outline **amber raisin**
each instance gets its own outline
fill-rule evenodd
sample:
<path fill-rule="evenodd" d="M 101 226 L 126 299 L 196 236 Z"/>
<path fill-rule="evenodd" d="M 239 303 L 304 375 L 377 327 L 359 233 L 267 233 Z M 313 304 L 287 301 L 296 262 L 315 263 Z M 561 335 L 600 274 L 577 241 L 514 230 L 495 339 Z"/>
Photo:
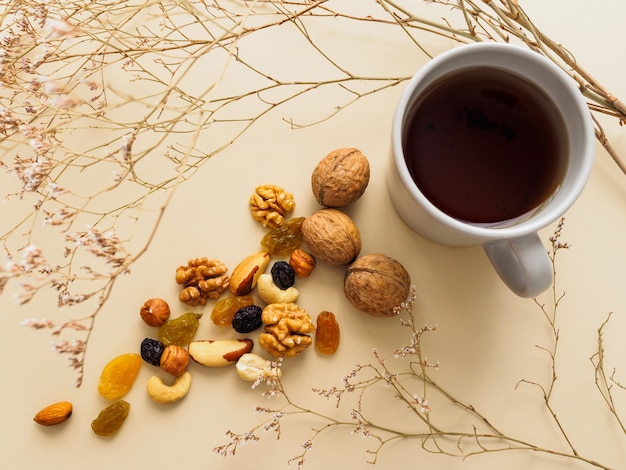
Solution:
<path fill-rule="evenodd" d="M 288 262 L 283 261 L 279 261 L 274 263 L 271 269 L 271 273 L 274 284 L 282 290 L 285 290 L 294 285 L 295 281 L 295 272 Z"/>
<path fill-rule="evenodd" d="M 233 316 L 232 325 L 233 329 L 239 333 L 248 333 L 254 331 L 262 326 L 262 308 L 256 305 L 250 305 L 239 309 Z"/>
<path fill-rule="evenodd" d="M 211 319 L 215 325 L 222 326 L 231 325 L 233 317 L 236 311 L 243 307 L 251 305 L 254 303 L 254 299 L 250 296 L 234 296 L 230 297 L 226 297 L 218 301 L 213 308 L 211 314 Z"/>
<path fill-rule="evenodd" d="M 104 397 L 108 399 L 115 399 L 120 398 L 126 394 L 131 388 L 137 376 L 142 363 L 142 359 L 140 355 L 135 353 L 128 353 L 116 357 L 107 364 L 103 369 L 98 384 L 98 392 Z"/>
<path fill-rule="evenodd" d="M 337 350 L 340 338 L 340 334 L 339 325 L 334 314 L 332 312 L 324 311 L 317 316 L 317 325 L 315 339 L 315 345 L 318 351 L 323 354 L 332 354 Z"/>
<path fill-rule="evenodd" d="M 304 217 L 288 219 L 282 226 L 271 230 L 261 239 L 261 247 L 272 255 L 286 255 L 299 246 L 302 240 L 302 225 L 304 221 Z"/>
<path fill-rule="evenodd" d="M 130 404 L 124 400 L 120 400 L 101 410 L 101 411 L 96 419 L 92 421 L 91 426 L 94 433 L 99 436 L 108 437 L 112 436 L 118 432 L 129 414 L 130 408 Z"/>
<path fill-rule="evenodd" d="M 159 329 L 158 338 L 166 347 L 172 344 L 180 346 L 186 346 L 193 338 L 199 326 L 199 321 L 202 315 L 191 312 L 188 312 L 174 319 L 169 320 Z"/>
<path fill-rule="evenodd" d="M 159 366 L 161 357 L 165 348 L 165 346 L 160 341 L 149 338 L 145 338 L 141 343 L 140 352 L 142 359 L 152 365 Z"/>

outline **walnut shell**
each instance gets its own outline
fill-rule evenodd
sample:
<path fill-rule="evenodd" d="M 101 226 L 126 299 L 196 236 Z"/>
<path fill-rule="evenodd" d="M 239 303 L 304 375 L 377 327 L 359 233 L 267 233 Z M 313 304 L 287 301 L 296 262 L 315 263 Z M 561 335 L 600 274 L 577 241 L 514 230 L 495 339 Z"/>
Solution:
<path fill-rule="evenodd" d="M 389 317 L 394 316 L 399 312 L 396 308 L 409 297 L 411 283 L 410 276 L 404 267 L 397 261 L 385 255 L 378 253 L 365 255 L 357 260 L 347 269 L 344 280 L 344 294 L 355 308 L 373 316 L 382 317 Z"/>
<path fill-rule="evenodd" d="M 336 208 L 345 206 L 357 200 L 362 196 L 368 185 L 370 177 L 370 166 L 368 160 L 357 148 L 340 148 L 331 152 L 319 162 L 312 174 L 312 187 L 313 193 L 318 202 L 324 206 Z"/>
<path fill-rule="evenodd" d="M 320 209 L 305 219 L 302 225 L 302 232 L 303 240 L 307 243 L 312 254 L 320 260 L 332 265 L 348 265 L 357 258 L 361 249 L 361 242 L 359 230 L 349 216 L 337 209 Z"/>

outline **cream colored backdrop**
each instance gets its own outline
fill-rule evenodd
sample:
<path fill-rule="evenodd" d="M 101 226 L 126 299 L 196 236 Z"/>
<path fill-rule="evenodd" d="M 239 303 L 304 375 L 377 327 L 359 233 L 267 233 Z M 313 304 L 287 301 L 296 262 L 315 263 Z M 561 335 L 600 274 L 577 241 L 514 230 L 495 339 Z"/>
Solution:
<path fill-rule="evenodd" d="M 150 249 L 132 268 L 131 273 L 119 278 L 90 338 L 84 384 L 78 389 L 71 386 L 75 376 L 62 357 L 50 351 L 48 332 L 19 326 L 25 317 L 56 317 L 53 294 L 45 294 L 26 306 L 17 308 L 12 296 L 17 287 L 10 285 L 0 299 L 3 374 L 0 413 L 4 428 L 0 448 L 3 469 L 186 468 L 190 469 L 291 468 L 286 461 L 302 452 L 301 446 L 324 421 L 307 414 L 284 419 L 280 441 L 271 433 L 260 432 L 261 441 L 238 448 L 236 457 L 224 459 L 211 450 L 226 441 L 225 430 L 242 433 L 263 420 L 254 406 L 277 406 L 237 377 L 232 368 L 207 371 L 193 365 L 194 382 L 188 397 L 170 408 L 153 404 L 145 393 L 144 384 L 153 371 L 144 366 L 127 399 L 132 405 L 130 416 L 119 434 L 110 440 L 95 437 L 89 424 L 107 403 L 95 390 L 99 373 L 108 360 L 121 353 L 138 350 L 141 339 L 154 333 L 138 320 L 137 309 L 149 297 L 176 299 L 178 288 L 172 280 L 176 266 L 201 255 L 220 259 L 232 268 L 240 259 L 256 250 L 263 230 L 250 218 L 246 201 L 257 184 L 279 184 L 293 193 L 298 204 L 294 216 L 306 216 L 318 208 L 310 189 L 310 174 L 318 160 L 336 147 L 355 146 L 370 158 L 372 178 L 364 197 L 347 210 L 361 230 L 364 252 L 383 252 L 405 264 L 418 291 L 414 311 L 417 324 L 437 325 L 438 332 L 424 336 L 424 355 L 440 366 L 432 375 L 444 388 L 488 417 L 493 424 L 518 438 L 566 453 L 569 448 L 544 406 L 540 390 L 519 380 L 548 383 L 551 374 L 549 356 L 539 346 L 551 347 L 551 331 L 534 301 L 517 298 L 502 285 L 479 247 L 455 249 L 435 245 L 410 232 L 394 213 L 386 193 L 385 178 L 391 118 L 402 84 L 358 101 L 331 119 L 305 129 L 292 129 L 283 118 L 315 116 L 334 105 L 333 96 L 316 96 L 271 112 L 233 145 L 206 164 L 191 180 L 177 188 Z M 558 252 L 557 292 L 566 292 L 559 309 L 558 377 L 553 397 L 554 409 L 579 453 L 613 468 L 626 468 L 626 437 L 609 413 L 595 386 L 591 357 L 597 350 L 597 330 L 610 312 L 614 312 L 605 333 L 607 370 L 616 368 L 615 379 L 626 385 L 626 245 L 626 178 L 598 145 L 596 165 L 585 193 L 567 215 L 562 239 L 573 247 Z M 312 312 L 335 310 L 342 328 L 342 342 L 336 355 L 324 358 L 312 350 L 284 364 L 284 383 L 291 399 L 312 409 L 349 421 L 350 403 L 337 409 L 310 389 L 342 386 L 342 379 L 356 364 L 374 362 L 373 347 L 386 358 L 391 368 L 405 369 L 407 364 L 393 362 L 392 350 L 406 342 L 408 335 L 397 319 L 370 318 L 353 310 L 342 296 L 343 271 L 320 264 L 310 279 L 300 283 L 300 304 Z M 598 80 L 624 100 L 626 96 L 626 64 L 622 48 L 626 4 L 618 0 L 519 0 L 538 26 L 568 49 Z M 480 455 L 464 460 L 423 452 L 418 439 L 391 443 L 380 452 L 376 468 L 366 463 L 377 443 L 352 434 L 349 426 L 322 433 L 307 456 L 305 468 L 349 468 L 524 469 L 530 468 L 585 469 L 590 465 L 541 453 L 508 451 Z M 351 31 L 329 28 L 328 35 L 345 59 L 367 53 L 375 70 L 389 65 L 410 75 L 421 64 L 380 40 L 370 45 L 365 27 Z M 257 47 L 259 60 L 268 60 L 278 76 L 298 58 L 298 45 L 268 35 Z M 405 410 L 393 404 L 392 390 L 380 390 L 368 398 L 366 409 L 374 419 L 389 419 L 398 426 L 413 425 Z M 61 426 L 44 430 L 31 420 L 37 410 L 61 399 L 74 402 L 74 416 Z M 471 430 L 471 421 L 445 400 L 434 399 L 431 417 L 453 429 Z M 607 131 L 621 154 L 626 158 L 626 130 L 607 119 Z M 229 333 L 210 324 L 207 306 L 197 338 L 229 337 Z M 14 205 L 1 206 L 5 221 L 31 209 Z M 626 418 L 626 391 L 614 386 L 618 410 Z M 548 249 L 553 226 L 541 233 Z M 2 175 L 2 188 L 11 186 L 11 177 Z M 188 309 L 173 302 L 177 315 Z M 538 302 L 550 304 L 549 291 Z"/>

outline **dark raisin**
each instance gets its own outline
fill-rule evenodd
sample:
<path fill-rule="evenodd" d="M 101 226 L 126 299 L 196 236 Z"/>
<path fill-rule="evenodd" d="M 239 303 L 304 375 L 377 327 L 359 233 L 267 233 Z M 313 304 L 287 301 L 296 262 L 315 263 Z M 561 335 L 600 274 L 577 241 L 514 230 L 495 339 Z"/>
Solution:
<path fill-rule="evenodd" d="M 295 279 L 295 272 L 288 262 L 283 261 L 279 261 L 274 263 L 271 269 L 272 278 L 276 286 L 280 288 L 281 290 L 285 290 L 294 285 Z"/>
<path fill-rule="evenodd" d="M 233 315 L 232 325 L 234 330 L 239 333 L 248 333 L 254 331 L 262 326 L 262 308 L 256 305 L 250 305 L 241 308 Z"/>
<path fill-rule="evenodd" d="M 141 344 L 140 352 L 142 359 L 152 365 L 159 366 L 161 357 L 165 347 L 160 341 L 149 338 L 145 338 Z"/>

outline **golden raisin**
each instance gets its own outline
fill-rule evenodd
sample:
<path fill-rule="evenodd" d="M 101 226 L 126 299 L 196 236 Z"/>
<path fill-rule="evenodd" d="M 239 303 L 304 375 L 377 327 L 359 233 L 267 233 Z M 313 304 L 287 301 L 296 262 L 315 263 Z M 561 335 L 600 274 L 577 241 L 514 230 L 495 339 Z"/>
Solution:
<path fill-rule="evenodd" d="M 323 354 L 332 354 L 337 350 L 340 339 L 340 334 L 339 325 L 334 314 L 328 311 L 322 311 L 317 318 L 317 325 L 315 339 L 315 345 L 318 351 Z"/>
<path fill-rule="evenodd" d="M 171 319 L 161 326 L 158 333 L 158 339 L 166 347 L 172 344 L 180 346 L 186 346 L 193 338 L 196 333 L 199 326 L 199 321 L 202 315 L 191 312 L 187 312 L 174 319 Z"/>
<path fill-rule="evenodd" d="M 211 319 L 213 323 L 219 326 L 230 326 L 234 315 L 240 308 L 253 305 L 254 299 L 250 296 L 234 296 L 230 297 L 226 297 L 218 301 L 213 308 L 211 314 Z"/>
<path fill-rule="evenodd" d="M 302 225 L 305 219 L 303 216 L 298 218 L 292 218 L 287 221 L 281 226 L 273 229 L 264 236 L 261 241 L 261 247 L 272 255 L 286 255 L 299 246 L 302 240 Z"/>
<path fill-rule="evenodd" d="M 125 421 L 130 411 L 130 404 L 122 399 L 105 408 L 101 411 L 96 419 L 92 421 L 91 426 L 94 433 L 99 436 L 108 437 L 112 436 L 117 433 Z"/>
<path fill-rule="evenodd" d="M 126 394 L 131 388 L 138 374 L 142 361 L 141 355 L 134 353 L 128 353 L 119 356 L 110 361 L 104 368 L 101 374 L 98 385 L 98 392 L 104 397 L 108 399 L 115 399 L 120 398 Z"/>

